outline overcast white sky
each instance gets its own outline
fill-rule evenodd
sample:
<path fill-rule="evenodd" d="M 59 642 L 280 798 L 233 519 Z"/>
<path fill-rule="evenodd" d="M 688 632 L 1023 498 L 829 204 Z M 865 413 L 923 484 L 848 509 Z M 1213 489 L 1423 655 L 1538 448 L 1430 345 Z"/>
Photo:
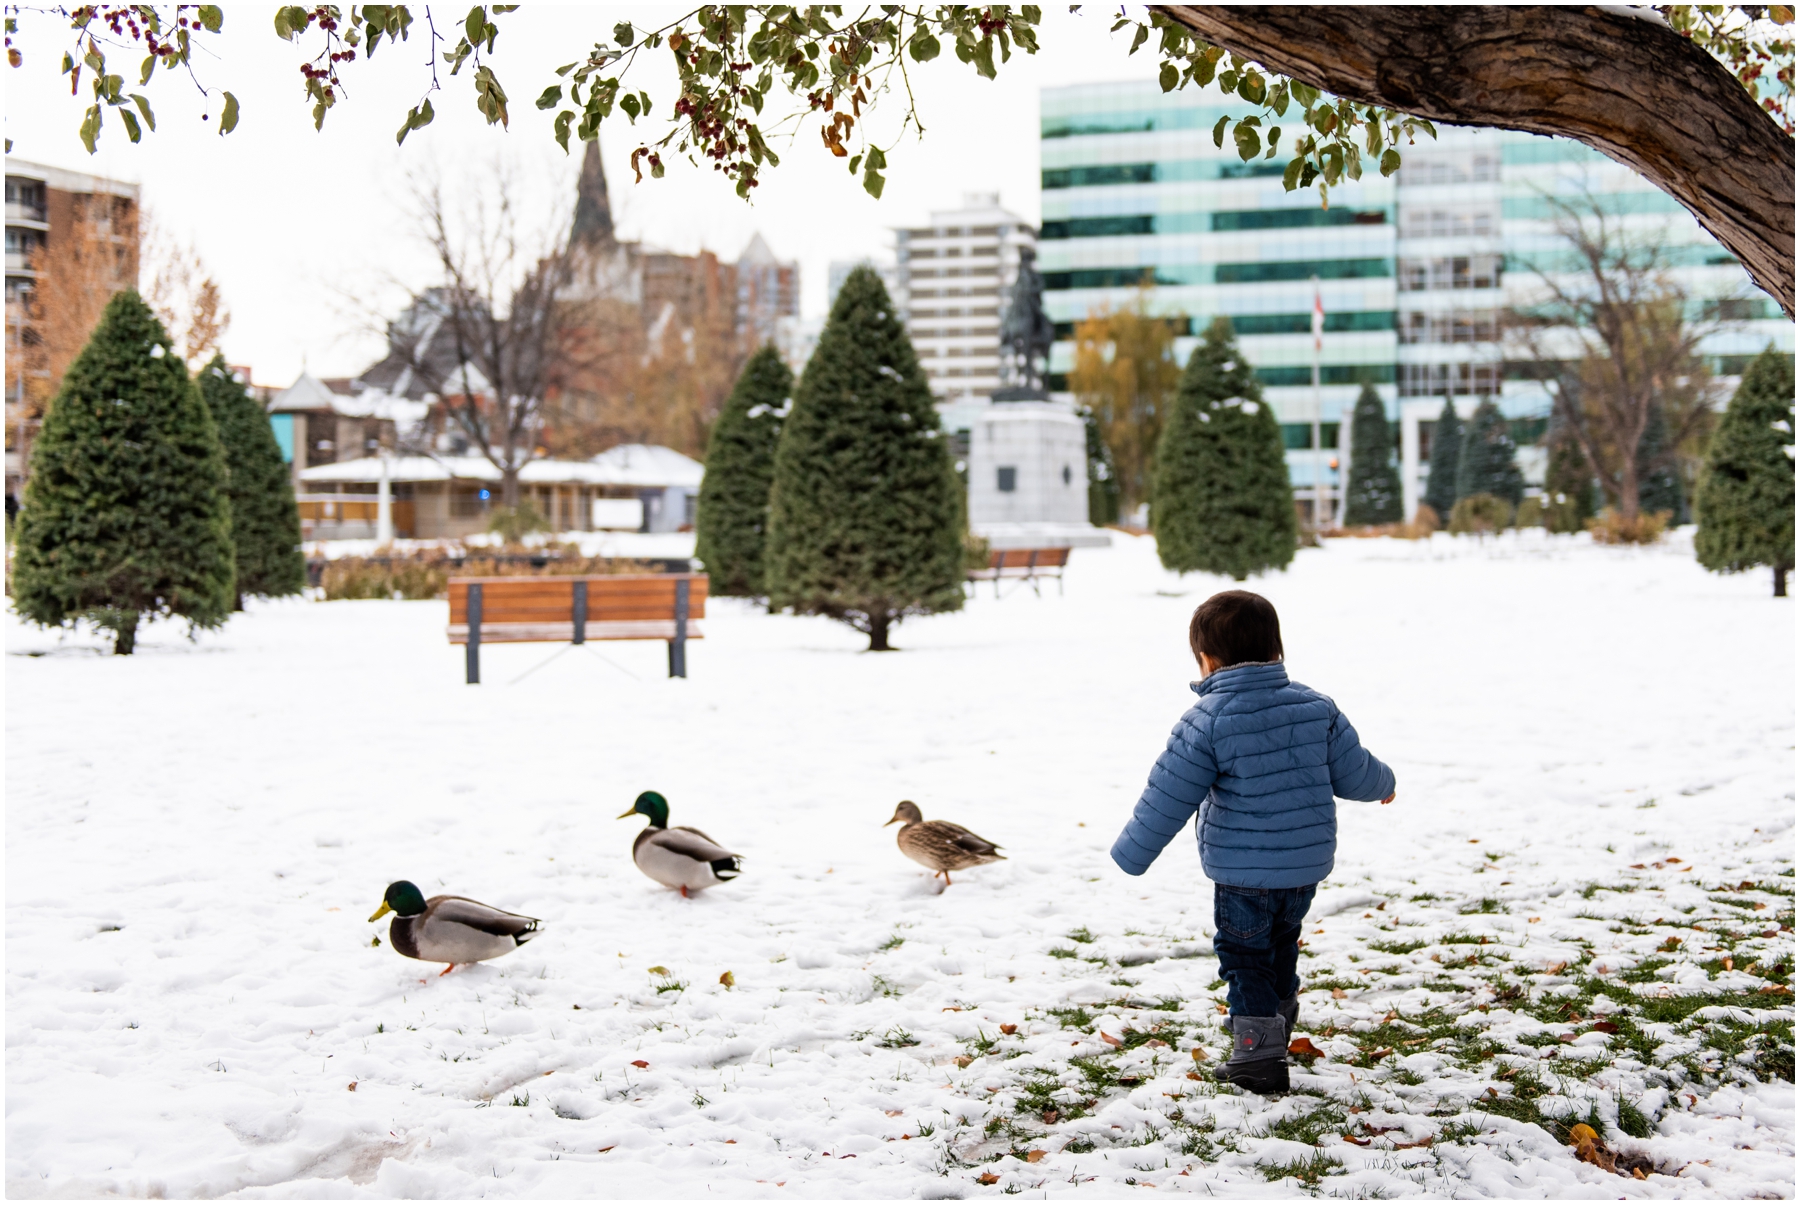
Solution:
<path fill-rule="evenodd" d="M 134 147 L 113 116 L 91 158 L 76 137 L 88 90 L 73 98 L 57 67 L 71 40 L 65 24 L 26 12 L 19 17 L 25 65 L 6 72 L 6 135 L 17 158 L 139 182 L 151 215 L 165 230 L 195 246 L 223 287 L 233 317 L 225 348 L 231 361 L 252 366 L 257 383 L 285 385 L 305 366 L 317 375 L 350 375 L 380 354 L 381 344 L 355 315 L 355 300 L 390 309 L 398 286 L 433 284 L 432 266 L 406 220 L 410 174 L 435 171 L 455 184 L 505 156 L 526 184 L 525 200 L 545 213 L 566 212 L 580 155 L 564 157 L 551 136 L 551 118 L 532 105 L 557 66 L 579 57 L 623 18 L 645 27 L 668 21 L 685 9 L 652 5 L 565 6 L 532 3 L 501 19 L 495 66 L 510 99 L 511 132 L 485 126 L 465 79 L 442 76 L 435 123 L 396 148 L 393 132 L 430 83 L 421 21 L 408 41 L 346 69 L 349 94 L 314 132 L 297 65 L 318 46 L 283 43 L 273 33 L 273 7 L 232 4 L 214 60 L 196 54 L 196 73 L 209 88 L 234 92 L 243 114 L 233 135 L 216 136 L 218 108 L 177 75 L 159 71 L 149 90 L 160 128 Z M 666 179 L 634 185 L 627 165 L 632 131 L 618 115 L 604 125 L 601 138 L 620 235 L 682 252 L 710 249 L 731 261 L 759 229 L 779 257 L 801 261 L 804 313 L 823 313 L 828 262 L 891 251 L 890 227 L 921 222 L 930 210 L 957 206 L 964 191 L 999 191 L 1004 205 L 1038 221 L 1038 91 L 1043 85 L 1151 77 L 1155 63 L 1147 51 L 1127 57 L 1125 35 L 1109 36 L 1110 11 L 1096 6 L 1080 17 L 1047 5 L 1040 54 L 1016 55 L 990 83 L 948 53 L 913 74 L 926 136 L 906 139 L 891 155 L 885 197 L 875 202 L 823 149 L 811 124 L 792 143 L 775 143 L 784 164 L 768 173 L 753 206 L 738 200 L 719 174 L 671 159 Z M 666 115 L 674 75 L 659 54 L 638 79 Z M 888 96 L 874 119 L 881 142 L 891 140 L 901 109 Z M 140 54 L 118 64 L 133 83 Z"/>

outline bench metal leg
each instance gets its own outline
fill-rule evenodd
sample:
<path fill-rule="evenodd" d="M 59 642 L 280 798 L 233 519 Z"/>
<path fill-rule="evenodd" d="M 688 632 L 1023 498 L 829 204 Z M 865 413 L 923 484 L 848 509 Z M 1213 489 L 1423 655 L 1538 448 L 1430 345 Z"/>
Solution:
<path fill-rule="evenodd" d="M 480 684 L 480 664 L 479 659 L 482 613 L 482 585 L 477 583 L 469 585 L 467 605 L 466 684 Z"/>
<path fill-rule="evenodd" d="M 683 578 L 676 582 L 675 615 L 675 637 L 668 643 L 669 678 L 686 678 L 685 649 L 689 608 L 689 579 Z"/>
<path fill-rule="evenodd" d="M 577 578 L 572 584 L 572 643 L 578 645 L 585 644 L 585 633 L 588 611 L 588 582 Z"/>

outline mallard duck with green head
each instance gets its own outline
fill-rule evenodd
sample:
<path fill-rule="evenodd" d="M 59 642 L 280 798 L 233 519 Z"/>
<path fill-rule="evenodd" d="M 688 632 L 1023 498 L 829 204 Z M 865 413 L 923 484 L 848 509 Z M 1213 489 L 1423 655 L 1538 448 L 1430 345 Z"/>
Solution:
<path fill-rule="evenodd" d="M 634 862 L 645 875 L 662 885 L 679 890 L 684 895 L 737 878 L 741 870 L 741 856 L 723 848 L 698 829 L 686 826 L 668 827 L 669 806 L 665 798 L 655 791 L 645 791 L 638 796 L 633 807 L 617 818 L 623 820 L 639 813 L 649 818 L 649 824 L 635 839 L 632 852 Z"/>
<path fill-rule="evenodd" d="M 1000 847 L 959 825 L 941 820 L 925 821 L 918 806 L 907 799 L 897 805 L 894 815 L 883 827 L 899 822 L 903 824 L 897 835 L 897 845 L 906 856 L 942 875 L 946 886 L 950 884 L 950 872 L 1006 859 L 997 851 Z"/>
<path fill-rule="evenodd" d="M 505 911 L 461 896 L 441 895 L 426 899 L 412 882 L 398 880 L 387 887 L 381 907 L 368 919 L 372 923 L 391 912 L 390 945 L 403 956 L 424 961 L 448 963 L 441 975 L 447 975 L 457 965 L 488 960 L 514 951 L 537 935 L 540 920 Z"/>

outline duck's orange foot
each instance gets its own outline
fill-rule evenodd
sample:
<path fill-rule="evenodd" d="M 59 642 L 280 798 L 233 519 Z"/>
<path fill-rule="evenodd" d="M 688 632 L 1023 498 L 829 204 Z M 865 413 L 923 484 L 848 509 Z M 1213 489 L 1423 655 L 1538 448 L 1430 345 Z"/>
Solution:
<path fill-rule="evenodd" d="M 688 890 L 685 885 L 684 885 L 679 888 L 680 893 L 684 899 L 690 898 Z"/>
<path fill-rule="evenodd" d="M 444 977 L 454 970 L 457 964 L 452 963 L 446 966 L 446 968 L 440 973 L 439 977 Z"/>

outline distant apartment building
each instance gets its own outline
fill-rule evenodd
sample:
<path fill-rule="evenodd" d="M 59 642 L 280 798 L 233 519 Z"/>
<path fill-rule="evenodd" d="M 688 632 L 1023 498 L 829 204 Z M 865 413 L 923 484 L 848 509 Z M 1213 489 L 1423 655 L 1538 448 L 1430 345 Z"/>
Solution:
<path fill-rule="evenodd" d="M 6 283 L 5 468 L 7 493 L 18 494 L 29 467 L 29 446 L 46 403 L 116 291 L 136 284 L 139 265 L 139 186 L 6 157 L 5 168 Z"/>
<path fill-rule="evenodd" d="M 927 226 L 896 229 L 896 264 L 899 297 L 910 336 L 949 430 L 965 430 L 1000 383 L 999 328 L 1010 288 L 1017 273 L 1020 248 L 1036 246 L 1037 232 L 1025 219 L 1001 207 L 997 193 L 969 193 L 959 209 L 932 212 Z"/>
<path fill-rule="evenodd" d="M 1406 148 L 1399 175 L 1384 179 L 1372 170 L 1333 189 L 1326 209 L 1316 188 L 1287 193 L 1280 182 L 1286 157 L 1241 161 L 1229 137 L 1223 150 L 1212 143 L 1215 123 L 1249 111 L 1213 93 L 1162 91 L 1148 82 L 1046 88 L 1041 108 L 1043 214 L 1039 258 L 1048 312 L 1058 327 L 1051 372 L 1065 375 L 1073 364 L 1073 326 L 1094 311 L 1125 306 L 1148 279 L 1154 312 L 1187 319 L 1175 350 L 1184 361 L 1208 322 L 1227 315 L 1284 429 L 1292 481 L 1304 507 L 1320 460 L 1335 496 L 1338 458 L 1313 455 L 1312 314 L 1316 290 L 1325 311 L 1317 402 L 1325 450 L 1337 450 L 1340 421 L 1366 382 L 1375 385 L 1399 427 L 1408 514 L 1415 507 L 1428 457 L 1430 428 L 1448 394 L 1464 414 L 1491 396 L 1529 439 L 1540 427 L 1550 399 L 1538 382 L 1506 367 L 1500 317 L 1509 307 L 1531 305 L 1549 276 L 1566 280 L 1579 270 L 1555 228 L 1558 204 L 1597 205 L 1627 231 L 1661 240 L 1671 271 L 1698 305 L 1733 316 L 1702 345 L 1726 376 L 1771 342 L 1791 354 L 1794 330 L 1731 257 L 1671 198 L 1629 170 L 1572 142 L 1507 131 L 1447 128 Z"/>

